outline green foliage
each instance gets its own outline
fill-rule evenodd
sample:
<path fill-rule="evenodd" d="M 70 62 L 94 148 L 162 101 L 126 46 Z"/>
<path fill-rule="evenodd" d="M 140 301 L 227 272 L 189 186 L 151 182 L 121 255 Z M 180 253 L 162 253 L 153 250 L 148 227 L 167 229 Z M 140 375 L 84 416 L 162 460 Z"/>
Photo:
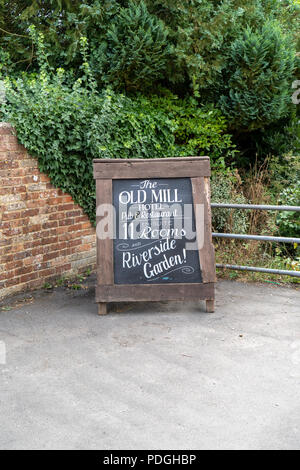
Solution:
<path fill-rule="evenodd" d="M 289 119 L 282 119 L 255 133 L 255 135 L 252 140 L 255 145 L 255 152 L 260 158 L 264 158 L 267 153 L 274 156 L 280 156 L 282 159 L 284 155 L 291 153 L 295 155 L 300 155 L 300 134 L 299 117 L 293 113 Z"/>
<path fill-rule="evenodd" d="M 114 93 L 108 89 L 105 94 L 105 100 L 102 107 L 101 116 L 97 115 L 92 124 L 91 132 L 93 149 L 97 154 L 101 151 L 102 158 L 114 158 L 119 155 L 123 158 L 140 157 L 145 158 L 199 155 L 207 155 L 211 157 L 213 167 L 220 169 L 225 169 L 226 165 L 233 161 L 236 152 L 232 143 L 230 135 L 226 133 L 227 123 L 220 111 L 211 105 L 202 107 L 193 99 L 182 100 L 170 93 L 150 96 L 136 95 L 133 99 Z"/>
<path fill-rule="evenodd" d="M 59 83 L 60 77 L 56 76 L 56 83 L 43 83 L 37 80 L 25 83 L 21 80 L 7 86 L 7 96 L 8 102 L 4 111 L 6 119 L 13 123 L 16 127 L 19 139 L 32 155 L 38 158 L 40 170 L 49 175 L 53 184 L 65 191 L 69 192 L 89 215 L 94 209 L 92 200 L 94 196 L 93 176 L 91 169 L 92 156 L 86 147 L 86 124 L 91 118 L 93 114 L 93 102 L 87 95 L 84 89 L 77 84 L 71 91 Z"/>
<path fill-rule="evenodd" d="M 212 153 L 215 160 L 226 153 L 228 162 L 233 158 L 230 136 L 224 127 L 229 121 L 234 143 L 241 154 L 240 164 L 246 166 L 256 157 L 260 158 L 268 154 L 280 154 L 291 151 L 296 153 L 299 146 L 299 128 L 295 105 L 291 104 L 291 85 L 299 69 L 299 60 L 294 54 L 300 44 L 299 17 L 299 0 L 185 0 L 17 0 L 0 0 L 0 77 L 28 74 L 32 77 L 46 66 L 53 70 L 59 67 L 65 69 L 65 81 L 70 87 L 75 80 L 92 71 L 95 78 L 89 86 L 100 93 L 109 86 L 115 91 L 143 94 L 156 92 L 162 86 L 181 98 L 184 118 L 174 109 L 178 129 L 175 135 L 177 153 Z M 85 50 L 84 65 L 81 58 L 82 37 L 86 37 L 90 46 L 90 54 Z M 188 104 L 187 97 L 195 97 L 202 106 Z M 221 105 L 222 117 L 216 117 Z M 212 108 L 214 116 L 208 115 Z M 212 119 L 214 128 L 209 127 Z M 215 125 L 218 120 L 220 130 Z M 188 138 L 190 150 L 186 146 Z"/>
<path fill-rule="evenodd" d="M 154 96 L 150 99 L 157 110 L 162 109 L 172 118 L 175 126 L 174 134 L 175 140 L 175 151 L 177 156 L 203 155 L 210 155 L 212 167 L 225 170 L 227 163 L 228 167 L 234 160 L 236 152 L 231 135 L 227 133 L 227 121 L 219 110 L 212 105 L 200 106 L 196 99 L 191 98 L 181 99 L 169 93 L 165 93 L 162 97 L 156 97 Z"/>
<path fill-rule="evenodd" d="M 108 26 L 104 40 L 98 45 L 94 44 L 92 56 L 92 66 L 100 83 L 110 84 L 117 89 L 124 88 L 128 90 L 144 89 L 164 76 L 172 51 L 172 46 L 169 44 L 167 31 L 162 21 L 149 13 L 147 7 L 143 1 L 137 4 L 130 0 L 128 8 L 121 8 L 118 14 L 113 19 Z"/>
<path fill-rule="evenodd" d="M 280 212 L 277 217 L 276 222 L 280 236 L 291 237 L 295 237 L 300 238 L 300 212 Z M 299 182 L 296 183 L 284 189 L 280 195 L 279 204 L 286 205 L 296 206 L 300 206 L 300 189 Z"/>
<path fill-rule="evenodd" d="M 101 97 L 101 102 L 98 102 L 98 109 L 91 120 L 89 126 L 87 133 L 88 144 L 92 154 L 100 158 L 161 158 L 175 155 L 175 142 L 173 133 L 175 129 L 175 122 L 167 115 L 163 109 L 157 109 L 150 100 L 143 96 L 139 95 L 132 99 L 123 95 L 117 94 L 108 88 Z"/>
<path fill-rule="evenodd" d="M 12 62 L 11 72 L 15 71 L 35 70 L 36 55 L 31 36 L 28 32 L 30 25 L 35 25 L 37 31 L 43 33 L 47 40 L 47 46 L 52 65 L 58 66 L 68 61 L 71 57 L 74 46 L 79 40 L 83 26 L 79 21 L 75 25 L 73 19 L 80 10 L 81 1 L 77 0 L 0 0 L 0 48 L 2 47 L 8 52 Z"/>
<path fill-rule="evenodd" d="M 197 127 L 197 109 L 195 105 L 194 125 L 189 115 L 184 116 L 184 108 L 177 104 L 181 114 L 176 121 L 176 112 L 169 113 L 167 104 L 169 99 L 164 104 L 162 98 L 150 99 L 139 95 L 134 99 L 118 94 L 108 89 L 101 94 L 87 90 L 83 82 L 77 81 L 71 89 L 63 83 L 63 72 L 61 68 L 52 80 L 36 79 L 26 82 L 20 79 L 7 84 L 7 102 L 3 109 L 5 119 L 13 123 L 17 130 L 19 140 L 30 152 L 38 158 L 40 170 L 49 175 L 54 185 L 71 194 L 77 203 L 81 205 L 90 218 L 94 221 L 95 211 L 94 183 L 92 172 L 92 158 L 152 158 L 176 156 L 180 150 L 180 155 L 190 155 L 191 149 L 201 153 L 204 148 L 217 156 L 224 150 L 224 156 L 230 149 L 230 141 L 226 136 L 222 144 L 222 119 L 218 112 L 211 111 L 211 120 L 204 129 L 202 141 L 200 129 L 192 146 L 189 141 L 190 130 Z M 202 111 L 201 120 L 207 119 L 208 112 Z M 177 133 L 180 138 L 180 143 L 176 143 Z M 187 108 L 191 113 L 191 104 Z M 184 144 L 184 136 L 188 137 Z M 159 99 L 160 107 L 156 106 Z"/>
<path fill-rule="evenodd" d="M 300 8 L 291 1 L 271 0 L 221 0 L 147 0 L 148 7 L 153 14 L 157 14 L 165 23 L 168 27 L 170 36 L 174 42 L 176 49 L 173 66 L 172 74 L 169 78 L 171 82 L 177 82 L 185 83 L 188 76 L 188 83 L 196 93 L 207 96 L 210 100 L 215 101 L 216 95 L 220 95 L 226 82 L 227 62 L 232 43 L 240 37 L 246 28 L 261 29 L 267 21 L 277 20 L 283 31 L 289 30 L 294 32 L 295 36 L 299 35 L 298 21 Z"/>
<path fill-rule="evenodd" d="M 232 43 L 228 64 L 227 73 L 229 77 L 228 84 L 228 92 L 220 98 L 221 109 L 228 117 L 232 126 L 236 129 L 251 130 L 262 128 L 287 116 L 291 107 L 291 85 L 295 68 L 295 61 L 296 51 L 289 37 L 283 34 L 278 24 L 266 23 L 259 32 L 248 28 L 242 37 Z"/>
<path fill-rule="evenodd" d="M 294 186 L 299 182 L 300 178 L 300 156 L 298 155 L 288 154 L 283 156 L 277 157 L 272 157 L 269 164 L 268 168 L 268 172 L 270 176 L 270 182 L 271 180 L 270 188 L 275 197 L 288 187 Z"/>
<path fill-rule="evenodd" d="M 10 58 L 9 53 L 2 48 L 0 46 L 0 76 L 7 75 L 11 66 L 11 62 Z"/>
<path fill-rule="evenodd" d="M 213 209 L 212 216 L 212 223 L 214 231 L 221 233 L 247 233 L 247 229 L 249 225 L 249 218 L 247 212 L 242 210 L 218 209 Z M 212 175 L 211 186 L 212 202 L 215 203 L 242 204 L 247 204 L 248 202 L 244 195 L 236 189 L 234 178 L 229 178 L 229 175 L 219 174 Z"/>
<path fill-rule="evenodd" d="M 232 136 L 227 133 L 227 121 L 220 111 L 212 105 L 208 105 L 200 108 L 195 100 L 189 99 L 186 103 L 186 107 L 181 107 L 180 102 L 178 105 L 177 122 L 178 126 L 175 135 L 178 151 L 178 155 L 182 156 L 193 155 L 206 155 L 210 156 L 213 167 L 220 167 L 225 169 L 227 162 L 228 166 L 233 160 L 236 152 L 232 143 Z"/>
<path fill-rule="evenodd" d="M 27 28 L 33 23 L 39 32 L 43 32 L 49 47 L 51 65 L 60 66 L 68 64 L 71 68 L 76 67 L 79 61 L 80 39 L 82 35 L 87 36 L 97 58 L 99 48 L 99 64 L 109 76 L 109 55 L 113 56 L 112 71 L 118 62 L 113 49 L 114 45 L 124 56 L 124 65 L 128 64 L 128 47 L 139 60 L 131 64 L 131 74 L 141 69 L 140 59 L 150 66 L 151 54 L 158 67 L 158 72 L 162 70 L 166 48 L 175 46 L 176 52 L 171 57 L 167 72 L 169 82 L 192 86 L 195 91 L 205 92 L 210 94 L 222 89 L 224 80 L 223 72 L 226 72 L 227 56 L 232 43 L 239 38 L 247 26 L 253 29 L 261 28 L 267 20 L 278 20 L 283 30 L 293 32 L 296 42 L 299 38 L 299 4 L 293 0 L 201 0 L 111 0 L 86 0 L 82 2 L 78 0 L 0 0 L 0 42 L 18 68 L 25 69 L 36 60 L 32 52 L 32 42 Z M 152 76 L 152 84 L 162 77 L 159 73 Z M 145 49 L 144 56 L 139 49 L 142 42 Z M 149 50 L 152 43 L 155 51 Z M 142 36 L 145 32 L 145 43 Z M 160 48 L 161 56 L 157 56 Z"/>
<path fill-rule="evenodd" d="M 97 91 L 94 79 L 89 65 L 86 38 L 81 37 L 81 46 L 83 61 L 81 68 L 82 77 L 72 84 L 66 79 L 64 69 L 59 68 L 55 74 L 49 73 L 47 57 L 44 53 L 43 35 L 31 27 L 31 33 L 39 54 L 40 73 L 37 77 L 6 80 L 6 92 L 7 102 L 2 105 L 3 118 L 11 122 L 16 128 L 20 142 L 38 159 L 40 170 L 48 175 L 54 185 L 71 194 L 75 201 L 81 205 L 93 222 L 95 218 L 95 193 L 91 162 L 95 158 L 149 158 L 208 153 L 212 156 L 216 166 L 225 166 L 225 159 L 234 156 L 234 151 L 230 137 L 225 133 L 226 123 L 220 112 L 212 107 L 202 109 L 195 100 L 179 100 L 175 95 L 149 96 L 137 95 L 133 98 L 115 92 L 108 88 L 101 93 Z"/>
<path fill-rule="evenodd" d="M 95 197 L 92 164 L 93 158 L 159 157 L 172 153 L 173 143 L 173 123 L 162 113 L 158 113 L 145 98 L 132 100 L 122 95 L 118 95 L 108 90 L 103 94 L 88 92 L 81 82 L 77 81 L 72 89 L 62 83 L 62 73 L 61 69 L 52 81 L 33 80 L 28 83 L 18 80 L 7 85 L 7 103 L 4 107 L 4 118 L 13 123 L 17 130 L 20 142 L 38 159 L 40 170 L 48 174 L 54 185 L 71 194 L 77 203 L 81 205 L 92 221 L 95 216 Z"/>

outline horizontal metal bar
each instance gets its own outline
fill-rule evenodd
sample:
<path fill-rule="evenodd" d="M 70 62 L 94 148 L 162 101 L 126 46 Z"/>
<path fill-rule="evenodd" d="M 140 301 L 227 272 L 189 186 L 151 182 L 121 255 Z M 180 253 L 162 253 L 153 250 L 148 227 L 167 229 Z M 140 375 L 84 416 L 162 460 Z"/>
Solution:
<path fill-rule="evenodd" d="M 254 272 L 258 272 L 270 274 L 285 275 L 293 277 L 297 277 L 300 278 L 300 271 L 293 271 L 285 270 L 271 269 L 255 267 L 245 266 L 217 264 L 217 268 L 224 269 L 236 270 Z"/>
<path fill-rule="evenodd" d="M 222 238 L 237 239 L 248 240 L 265 241 L 283 243 L 295 243 L 300 244 L 300 238 L 277 237 L 269 236 L 247 235 L 242 234 L 213 233 L 212 236 L 215 238 Z"/>
<path fill-rule="evenodd" d="M 260 210 L 281 211 L 293 211 L 300 212 L 300 206 L 285 206 L 261 205 L 239 204 L 230 204 L 216 203 L 212 203 L 211 206 L 213 208 L 220 208 L 239 209 Z"/>

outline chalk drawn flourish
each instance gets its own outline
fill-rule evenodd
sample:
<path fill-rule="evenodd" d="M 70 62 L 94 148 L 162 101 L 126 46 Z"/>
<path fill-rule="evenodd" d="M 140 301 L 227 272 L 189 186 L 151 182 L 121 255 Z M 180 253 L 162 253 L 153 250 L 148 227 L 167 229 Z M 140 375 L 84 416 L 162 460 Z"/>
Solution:
<path fill-rule="evenodd" d="M 188 275 L 194 274 L 195 270 L 192 266 L 185 266 L 183 267 L 179 267 L 170 271 L 167 272 L 153 279 L 147 280 L 150 282 L 151 282 L 164 278 L 170 274 L 170 273 L 181 270 L 182 273 Z"/>
<path fill-rule="evenodd" d="M 127 243 L 121 243 L 116 246 L 116 250 L 120 252 L 129 251 L 135 251 L 142 248 L 152 245 L 155 243 L 156 243 L 160 240 L 155 240 L 147 244 L 142 244 L 139 246 L 137 246 L 130 248 L 130 245 Z"/>

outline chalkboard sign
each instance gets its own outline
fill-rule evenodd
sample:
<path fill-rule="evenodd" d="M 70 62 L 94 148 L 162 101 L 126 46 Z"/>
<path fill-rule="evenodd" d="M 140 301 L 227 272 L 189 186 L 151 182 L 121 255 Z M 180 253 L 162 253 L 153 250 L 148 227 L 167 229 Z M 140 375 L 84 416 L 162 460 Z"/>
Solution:
<path fill-rule="evenodd" d="M 211 231 L 210 194 L 210 163 L 208 157 L 188 157 L 188 158 L 109 160 L 94 160 L 94 177 L 96 181 L 97 207 L 97 277 L 96 298 L 99 314 L 105 314 L 107 310 L 106 306 L 108 302 L 135 301 L 160 301 L 169 300 L 180 301 L 189 300 L 193 301 L 206 300 L 207 312 L 214 311 L 215 259 Z"/>
<path fill-rule="evenodd" d="M 129 180 L 119 180 L 113 181 L 113 204 L 116 211 L 116 230 L 117 236 L 114 241 L 114 284 L 185 283 L 202 283 L 197 243 L 192 250 L 187 250 L 187 243 L 196 242 L 196 229 L 191 180 L 187 178 L 171 179 Z"/>

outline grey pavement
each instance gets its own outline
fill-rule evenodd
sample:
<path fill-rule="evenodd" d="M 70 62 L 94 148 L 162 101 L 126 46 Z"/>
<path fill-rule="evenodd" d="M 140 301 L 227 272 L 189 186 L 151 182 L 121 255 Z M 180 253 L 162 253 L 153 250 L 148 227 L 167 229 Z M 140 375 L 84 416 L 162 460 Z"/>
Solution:
<path fill-rule="evenodd" d="M 92 287 L 77 292 L 61 289 L 48 293 L 38 292 L 31 303 L 15 304 L 12 310 L 0 310 L 0 361 L 4 362 L 6 349 L 6 364 L 0 364 L 0 449 L 277 449 L 300 449 L 300 291 L 296 289 L 222 281 L 217 285 L 217 309 L 215 314 L 206 314 L 202 303 L 145 303 L 114 305 L 109 316 L 98 317 Z"/>

